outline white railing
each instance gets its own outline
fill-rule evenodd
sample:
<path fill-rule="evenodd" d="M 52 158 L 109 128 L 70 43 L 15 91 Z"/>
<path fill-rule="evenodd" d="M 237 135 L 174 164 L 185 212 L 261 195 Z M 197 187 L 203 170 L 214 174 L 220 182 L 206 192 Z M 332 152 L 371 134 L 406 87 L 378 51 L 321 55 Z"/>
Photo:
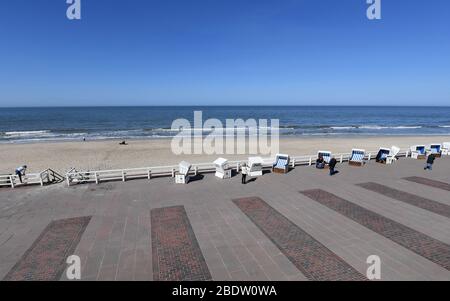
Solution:
<path fill-rule="evenodd" d="M 63 178 L 57 173 L 50 169 L 47 169 L 39 173 L 30 173 L 22 176 L 22 184 L 18 176 L 14 174 L 6 175 L 0 175 L 0 186 L 8 186 L 14 188 L 17 186 L 31 185 L 35 185 L 40 184 L 38 185 L 43 186 L 46 184 L 54 182 L 57 180 L 63 180 Z"/>
<path fill-rule="evenodd" d="M 132 179 L 145 178 L 150 179 L 154 177 L 168 176 L 175 177 L 175 172 L 178 171 L 178 165 L 170 165 L 168 166 L 162 166 L 138 168 L 108 170 L 86 171 L 77 171 L 74 169 L 70 170 L 66 175 L 66 182 L 68 186 L 78 183 L 99 183 L 102 181 L 114 181 L 119 180 L 124 182 L 127 180 Z M 318 154 L 313 155 L 305 156 L 294 156 L 290 157 L 291 161 L 291 167 L 303 165 L 310 166 L 314 164 Z M 192 165 L 191 173 L 196 175 L 200 172 L 204 173 L 215 172 L 215 165 L 212 163 L 197 163 Z M 348 162 L 348 161 L 352 153 L 333 154 L 339 163 Z M 263 169 L 271 168 L 275 160 L 275 157 L 271 158 L 263 158 Z M 240 160 L 238 161 L 229 161 L 229 165 L 238 172 L 243 163 L 247 160 Z M 366 152 L 365 160 L 375 159 L 375 158 L 379 150 Z M 400 151 L 397 157 L 408 157 L 409 153 L 409 149 L 407 150 Z"/>

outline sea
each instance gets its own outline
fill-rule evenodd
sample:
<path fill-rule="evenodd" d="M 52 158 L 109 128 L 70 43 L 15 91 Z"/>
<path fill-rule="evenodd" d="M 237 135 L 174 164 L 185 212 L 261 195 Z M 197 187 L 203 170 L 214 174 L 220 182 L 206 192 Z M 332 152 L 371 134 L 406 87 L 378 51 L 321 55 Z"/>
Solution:
<path fill-rule="evenodd" d="M 202 111 L 202 121 L 213 118 L 219 120 L 226 129 L 226 119 L 256 120 L 256 127 L 260 130 L 264 127 L 278 131 L 280 136 L 293 137 L 343 137 L 366 136 L 415 136 L 450 135 L 450 107 L 420 107 L 324 106 L 156 106 L 141 107 L 130 106 L 128 107 L 51 107 L 29 108 L 0 108 L 0 143 L 24 143 L 44 141 L 69 141 L 119 139 L 158 139 L 169 138 L 180 134 L 180 128 L 172 128 L 172 123 L 178 119 L 185 119 L 191 124 L 192 132 L 199 131 L 204 135 L 211 134 L 212 128 L 196 127 L 194 124 L 194 111 Z M 278 120 L 278 125 L 271 122 L 272 118 Z M 248 128 L 246 133 L 256 133 Z M 267 120 L 267 124 L 261 123 L 260 120 Z"/>

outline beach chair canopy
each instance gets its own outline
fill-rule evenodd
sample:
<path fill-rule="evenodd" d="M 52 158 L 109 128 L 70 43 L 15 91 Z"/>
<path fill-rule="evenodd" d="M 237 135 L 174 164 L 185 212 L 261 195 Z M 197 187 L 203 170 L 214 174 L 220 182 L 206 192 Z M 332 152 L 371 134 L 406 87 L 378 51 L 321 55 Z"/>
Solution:
<path fill-rule="evenodd" d="M 217 168 L 226 169 L 228 168 L 228 160 L 223 158 L 219 158 L 215 160 L 214 163 Z"/>
<path fill-rule="evenodd" d="M 277 154 L 276 157 L 275 164 L 273 166 L 276 168 L 280 168 L 282 169 L 289 165 L 289 155 L 283 154 Z"/>
<path fill-rule="evenodd" d="M 325 162 L 328 163 L 330 162 L 331 158 L 331 152 L 329 151 L 318 151 L 318 157 L 322 156 Z"/>
<path fill-rule="evenodd" d="M 250 168 L 250 172 L 251 171 L 258 169 L 262 169 L 263 159 L 260 157 L 249 157 L 248 162 L 248 167 Z"/>
<path fill-rule="evenodd" d="M 440 153 L 441 149 L 441 144 L 430 144 L 430 149 L 432 153 Z"/>
<path fill-rule="evenodd" d="M 425 145 L 416 145 L 415 147 L 415 151 L 419 153 L 420 154 L 424 154 L 426 153 L 426 149 Z"/>
<path fill-rule="evenodd" d="M 359 149 L 353 149 L 352 152 L 351 156 L 349 160 L 352 161 L 362 162 L 364 160 L 365 154 L 365 150 Z"/>
<path fill-rule="evenodd" d="M 396 146 L 392 146 L 391 149 L 391 153 L 389 155 L 394 157 L 398 155 L 400 151 L 400 148 Z"/>
<path fill-rule="evenodd" d="M 443 148 L 449 150 L 450 148 L 450 142 L 444 142 L 443 144 Z"/>
<path fill-rule="evenodd" d="M 179 163 L 179 173 L 184 175 L 186 176 L 188 174 L 191 167 L 191 164 L 185 161 L 183 161 Z"/>

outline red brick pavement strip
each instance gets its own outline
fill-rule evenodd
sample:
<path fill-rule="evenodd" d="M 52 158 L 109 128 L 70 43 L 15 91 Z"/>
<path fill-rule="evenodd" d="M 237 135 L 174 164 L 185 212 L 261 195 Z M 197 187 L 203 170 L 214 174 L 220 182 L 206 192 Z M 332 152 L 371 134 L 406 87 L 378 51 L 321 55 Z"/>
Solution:
<path fill-rule="evenodd" d="M 309 280 L 320 280 L 324 281 L 335 280 L 357 280 L 362 281 L 367 279 L 351 266 L 303 230 L 258 197 L 251 197 L 232 200 L 250 219 L 280 250 Z"/>
<path fill-rule="evenodd" d="M 90 221 L 91 216 L 86 216 L 52 221 L 43 231 L 21 258 L 3 279 L 5 281 L 24 281 L 28 280 L 35 281 L 54 281 L 59 280 L 66 267 L 66 261 L 67 257 L 73 254 L 86 228 Z"/>
<path fill-rule="evenodd" d="M 356 185 L 366 189 L 386 196 L 409 204 L 432 212 L 446 217 L 450 218 L 450 206 L 436 201 L 425 198 L 409 193 L 392 188 L 387 186 L 371 182 L 366 183 L 356 184 Z"/>
<path fill-rule="evenodd" d="M 378 214 L 323 190 L 315 189 L 300 192 L 315 201 L 345 216 L 379 234 L 420 255 L 450 271 L 450 246 L 442 242 L 424 234 Z"/>
<path fill-rule="evenodd" d="M 190 223 L 189 219 L 183 206 L 176 206 L 153 209 L 151 211 L 151 222 L 153 273 L 153 279 L 156 281 L 201 281 L 212 280 L 209 270 Z"/>
<path fill-rule="evenodd" d="M 444 190 L 450 191 L 450 184 L 443 182 L 430 179 L 421 177 L 417 177 L 415 176 L 413 177 L 409 177 L 403 178 L 403 179 L 408 181 L 417 183 Z"/>

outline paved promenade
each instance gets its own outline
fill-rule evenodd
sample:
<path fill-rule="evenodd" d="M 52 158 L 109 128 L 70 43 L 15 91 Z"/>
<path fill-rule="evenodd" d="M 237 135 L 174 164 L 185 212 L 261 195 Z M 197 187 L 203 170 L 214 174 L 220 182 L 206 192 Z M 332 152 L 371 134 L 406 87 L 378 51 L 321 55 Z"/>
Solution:
<path fill-rule="evenodd" d="M 381 260 L 381 280 L 450 280 L 450 156 L 436 160 L 433 171 L 423 171 L 424 160 L 401 159 L 396 164 L 387 166 L 371 162 L 362 167 L 352 167 L 347 164 L 338 165 L 339 174 L 330 177 L 326 171 L 308 167 L 297 167 L 284 175 L 268 173 L 242 186 L 240 177 L 236 176 L 229 180 L 221 180 L 207 173 L 187 185 L 174 184 L 174 178 L 161 178 L 83 185 L 68 187 L 61 185 L 12 189 L 0 188 L 0 280 L 66 280 L 66 258 L 72 254 L 81 257 L 81 280 L 365 280 L 368 255 L 378 255 Z"/>

